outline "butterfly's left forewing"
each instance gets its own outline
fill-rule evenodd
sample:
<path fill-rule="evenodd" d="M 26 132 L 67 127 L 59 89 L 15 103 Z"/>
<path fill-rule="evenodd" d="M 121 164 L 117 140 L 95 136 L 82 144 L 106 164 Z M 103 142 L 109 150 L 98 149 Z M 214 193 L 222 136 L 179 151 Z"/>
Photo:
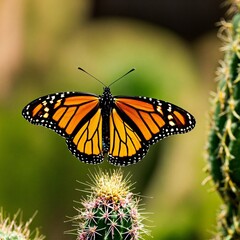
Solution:
<path fill-rule="evenodd" d="M 65 138 L 69 149 L 77 158 L 87 163 L 99 163 L 103 161 L 102 150 L 102 119 L 101 112 L 99 108 L 99 100 L 98 96 L 92 94 L 69 92 L 64 92 L 62 93 L 51 94 L 40 98 L 33 101 L 24 108 L 22 112 L 23 116 L 30 122 L 33 124 L 41 125 L 51 129 Z"/>
<path fill-rule="evenodd" d="M 129 97 L 117 96 L 114 98 L 115 102 L 115 107 L 112 112 L 110 119 L 110 142 L 109 161 L 116 165 L 127 165 L 138 162 L 140 160 L 144 157 L 148 150 L 150 145 L 155 143 L 160 140 L 171 135 L 184 133 L 190 131 L 195 125 L 195 120 L 193 116 L 185 110 L 170 103 L 155 99 L 143 97 Z"/>

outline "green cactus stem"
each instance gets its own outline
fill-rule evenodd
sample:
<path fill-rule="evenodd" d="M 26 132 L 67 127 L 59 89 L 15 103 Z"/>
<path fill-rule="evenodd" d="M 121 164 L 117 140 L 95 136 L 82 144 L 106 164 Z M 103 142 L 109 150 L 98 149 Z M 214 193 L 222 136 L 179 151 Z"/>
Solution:
<path fill-rule="evenodd" d="M 144 239 L 143 236 L 146 235 L 150 236 L 149 231 L 143 223 L 145 219 L 142 212 L 139 208 L 139 204 L 140 198 L 135 196 L 131 191 L 132 186 L 129 181 L 129 177 L 124 179 L 122 171 L 120 170 L 109 173 L 100 171 L 95 174 L 90 176 L 91 182 L 86 190 L 88 192 L 88 196 L 80 202 L 83 207 L 77 209 L 78 213 L 73 219 L 74 224 L 77 228 L 77 240 L 84 240 L 88 239 L 103 240 L 133 240 Z"/>
<path fill-rule="evenodd" d="M 240 68 L 240 23 L 239 0 L 229 1 L 231 11 L 235 10 L 235 14 L 230 22 L 222 21 L 219 33 L 220 37 L 223 41 L 224 60 L 220 61 L 220 66 L 217 71 L 217 76 L 218 82 L 217 91 L 212 100 L 212 110 L 210 116 L 210 122 L 209 135 L 207 149 L 207 156 L 209 165 L 208 169 L 214 184 L 215 189 L 218 191 L 223 201 L 223 205 L 218 218 L 218 226 L 216 239 L 240 239 L 240 152 Z"/>
<path fill-rule="evenodd" d="M 41 240 L 45 239 L 45 237 L 39 233 L 38 229 L 32 232 L 30 231 L 29 226 L 31 223 L 33 219 L 33 217 L 25 223 L 21 222 L 21 220 L 18 220 L 20 212 L 17 212 L 12 219 L 8 216 L 5 216 L 6 214 L 5 215 L 2 209 L 0 211 L 0 240 Z"/>

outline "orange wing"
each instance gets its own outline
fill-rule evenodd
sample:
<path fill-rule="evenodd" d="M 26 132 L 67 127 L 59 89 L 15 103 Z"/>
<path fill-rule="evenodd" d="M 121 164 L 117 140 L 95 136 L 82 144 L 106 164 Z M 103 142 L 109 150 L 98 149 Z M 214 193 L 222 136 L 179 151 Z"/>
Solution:
<path fill-rule="evenodd" d="M 103 161 L 102 150 L 102 120 L 101 111 L 99 107 L 99 98 L 95 95 L 83 93 L 66 92 L 64 93 L 58 93 L 45 96 L 35 100 L 26 106 L 23 110 L 22 114 L 30 123 L 41 125 L 51 129 L 65 138 L 69 149 L 74 155 L 82 161 L 88 163 L 99 163 Z"/>
<path fill-rule="evenodd" d="M 109 160 L 110 162 L 115 165 L 127 165 L 132 164 L 131 157 L 137 155 L 138 151 L 142 149 L 142 145 L 141 140 L 137 133 L 125 122 L 122 119 L 115 109 L 113 109 L 111 114 L 110 117 L 110 139 Z M 119 161 L 119 159 L 126 159 L 123 161 Z M 141 158 L 142 154 L 141 155 L 140 153 L 139 158 Z"/>
<path fill-rule="evenodd" d="M 110 138 L 109 161 L 116 165 L 127 165 L 136 163 L 142 159 L 146 154 L 149 148 L 149 146 L 164 138 L 174 134 L 181 134 L 190 131 L 195 125 L 195 119 L 190 113 L 170 103 L 155 99 L 143 97 L 124 97 L 119 96 L 115 97 L 115 108 L 113 108 L 110 118 Z"/>

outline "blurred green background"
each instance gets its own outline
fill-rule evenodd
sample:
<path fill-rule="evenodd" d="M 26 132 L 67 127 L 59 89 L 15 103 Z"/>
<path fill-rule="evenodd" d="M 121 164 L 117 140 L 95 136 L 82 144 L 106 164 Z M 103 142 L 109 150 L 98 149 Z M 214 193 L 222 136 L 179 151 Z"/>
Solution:
<path fill-rule="evenodd" d="M 73 207 L 79 206 L 75 202 L 82 197 L 82 193 L 74 189 L 83 187 L 75 181 L 88 181 L 87 173 L 95 171 L 96 166 L 83 164 L 70 154 L 63 139 L 53 132 L 45 128 L 31 125 L 21 116 L 21 110 L 28 103 L 39 96 L 61 91 L 77 91 L 92 92 L 98 94 L 102 94 L 102 85 L 82 72 L 76 70 L 79 65 L 108 85 L 133 67 L 137 70 L 115 84 L 111 88 L 113 95 L 136 95 L 149 96 L 175 103 L 189 111 L 196 117 L 197 125 L 195 129 L 186 135 L 178 135 L 164 140 L 152 147 L 147 155 L 140 163 L 123 169 L 125 174 L 131 173 L 133 182 L 136 182 L 134 191 L 148 197 L 143 198 L 146 210 L 150 215 L 152 234 L 155 239 L 196 239 L 209 239 L 214 230 L 216 212 L 220 203 L 216 193 L 212 193 L 210 185 L 202 186 L 201 182 L 208 176 L 202 171 L 205 165 L 204 152 L 207 129 L 207 115 L 209 108 L 209 93 L 215 86 L 214 80 L 217 63 L 221 55 L 219 51 L 220 43 L 216 36 L 217 29 L 214 24 L 223 13 L 219 6 L 222 1 L 196 1 L 195 5 L 189 1 L 169 1 L 172 5 L 167 4 L 167 1 L 138 1 L 127 6 L 127 1 L 102 1 L 74 1 L 60 2 L 56 0 L 43 1 L 11 0 L 1 0 L 0 5 L 0 179 L 0 206 L 13 215 L 19 208 L 23 211 L 23 219 L 27 221 L 37 209 L 38 213 L 32 225 L 41 227 L 41 231 L 49 239 L 76 239 L 72 236 L 63 233 L 72 228 L 70 222 L 64 223 L 68 216 L 74 216 L 76 212 Z M 98 166 L 104 169 L 115 168 L 106 162 Z"/>

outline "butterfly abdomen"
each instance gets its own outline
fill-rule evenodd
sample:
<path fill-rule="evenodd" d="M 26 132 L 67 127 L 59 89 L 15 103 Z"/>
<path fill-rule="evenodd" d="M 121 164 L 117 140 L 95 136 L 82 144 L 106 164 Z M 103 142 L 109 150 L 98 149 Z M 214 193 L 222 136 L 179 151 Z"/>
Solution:
<path fill-rule="evenodd" d="M 114 103 L 114 100 L 112 95 L 110 91 L 110 88 L 106 87 L 105 86 L 102 96 L 100 96 L 100 105 L 99 105 L 101 110 L 103 122 L 102 127 L 103 137 L 102 142 L 103 140 L 103 153 L 105 154 L 109 152 L 110 142 L 109 138 L 110 138 L 109 119 Z"/>

